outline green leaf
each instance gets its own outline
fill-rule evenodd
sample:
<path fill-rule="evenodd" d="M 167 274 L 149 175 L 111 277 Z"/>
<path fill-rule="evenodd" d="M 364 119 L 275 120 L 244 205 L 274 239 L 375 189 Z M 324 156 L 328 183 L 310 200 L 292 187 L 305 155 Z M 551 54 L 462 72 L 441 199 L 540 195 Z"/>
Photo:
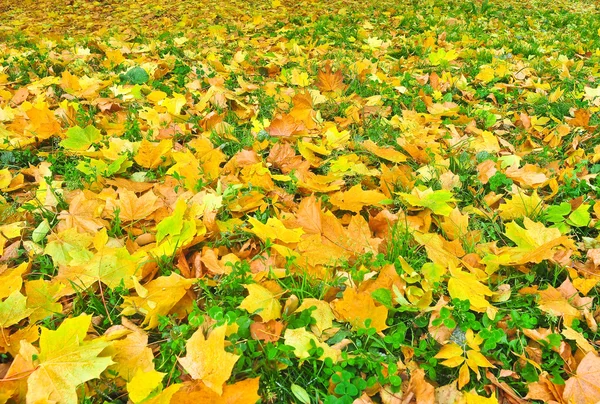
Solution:
<path fill-rule="evenodd" d="M 183 226 L 183 220 L 184 214 L 187 208 L 185 201 L 180 199 L 177 202 L 175 209 L 172 214 L 161 221 L 157 226 L 156 240 L 159 242 L 163 240 L 167 235 L 175 236 L 181 234 Z"/>
<path fill-rule="evenodd" d="M 426 279 L 430 282 L 439 282 L 444 274 L 446 273 L 446 268 L 441 265 L 432 263 L 426 263 L 422 266 L 421 271 Z"/>
<path fill-rule="evenodd" d="M 584 227 L 588 225 L 591 219 L 590 213 L 588 212 L 590 205 L 585 204 L 581 204 L 578 208 L 569 215 L 567 222 L 569 224 L 576 227 Z"/>
<path fill-rule="evenodd" d="M 311 404 L 310 397 L 304 388 L 296 384 L 292 384 L 291 386 L 291 390 L 294 395 L 301 403 L 306 404 Z"/>
<path fill-rule="evenodd" d="M 143 84 L 147 82 L 150 78 L 147 72 L 143 68 L 139 67 L 134 67 L 128 71 L 124 74 L 119 77 L 126 82 L 132 84 Z"/>
<path fill-rule="evenodd" d="M 371 295 L 373 299 L 380 303 L 389 308 L 393 308 L 393 303 L 391 291 L 388 289 L 383 288 L 379 288 L 371 293 Z"/>
<path fill-rule="evenodd" d="M 32 240 L 37 243 L 38 243 L 43 240 L 51 228 L 47 220 L 45 218 L 36 228 L 32 233 Z"/>
<path fill-rule="evenodd" d="M 102 137 L 100 131 L 91 125 L 89 125 L 84 129 L 78 126 L 73 127 L 69 129 L 66 133 L 67 138 L 60 142 L 60 145 L 68 149 L 78 151 L 84 151 L 88 149 L 92 144 L 98 142 Z"/>
<path fill-rule="evenodd" d="M 548 208 L 545 213 L 546 220 L 551 222 L 556 223 L 560 222 L 564 220 L 564 216 L 571 212 L 571 205 L 566 202 L 562 202 L 559 206 L 554 205 L 549 207 Z"/>
<path fill-rule="evenodd" d="M 453 208 L 448 203 L 456 201 L 450 191 L 444 190 L 433 191 L 431 188 L 426 189 L 422 191 L 416 188 L 415 188 L 411 194 L 405 193 L 398 193 L 410 206 L 418 206 L 428 208 L 432 210 L 434 214 L 437 214 L 447 216 L 451 213 Z"/>

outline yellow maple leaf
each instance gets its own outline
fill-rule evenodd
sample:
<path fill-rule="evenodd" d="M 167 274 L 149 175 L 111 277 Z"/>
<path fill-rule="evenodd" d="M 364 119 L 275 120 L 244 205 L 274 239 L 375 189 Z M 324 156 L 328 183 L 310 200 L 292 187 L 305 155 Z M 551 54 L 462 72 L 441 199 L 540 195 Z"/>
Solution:
<path fill-rule="evenodd" d="M 295 329 L 287 329 L 284 335 L 284 344 L 294 347 L 294 354 L 301 360 L 309 358 L 311 356 L 309 350 L 313 348 L 313 343 L 318 348 L 323 349 L 323 354 L 317 359 L 322 360 L 329 358 L 336 362 L 337 361 L 340 351 L 331 347 L 325 343 L 318 340 L 316 336 L 303 328 L 299 328 Z"/>
<path fill-rule="evenodd" d="M 540 297 L 539 304 L 540 309 L 555 316 L 564 316 L 577 318 L 581 317 L 581 312 L 576 308 L 570 304 L 560 291 L 549 285 L 548 288 L 538 292 Z"/>
<path fill-rule="evenodd" d="M 480 282 L 474 274 L 457 269 L 450 269 L 451 276 L 448 282 L 448 291 L 451 297 L 463 300 L 469 300 L 472 310 L 483 312 L 492 305 L 485 298 L 492 296 L 493 292 L 486 286 Z"/>
<path fill-rule="evenodd" d="M 132 402 L 136 404 L 143 401 L 145 399 L 156 389 L 160 386 L 162 380 L 166 374 L 157 371 L 153 369 L 147 372 L 140 369 L 131 380 L 127 384 L 128 397 Z"/>
<path fill-rule="evenodd" d="M 151 189 L 140 197 L 138 197 L 135 192 L 122 188 L 118 189 L 119 199 L 114 203 L 114 208 L 119 210 L 119 219 L 123 222 L 128 222 L 141 220 L 145 219 L 161 206 L 156 195 L 155 195 Z M 110 209 L 107 202 L 107 209 Z"/>
<path fill-rule="evenodd" d="M 261 316 L 262 320 L 265 322 L 277 319 L 281 317 L 281 305 L 278 299 L 273 294 L 273 293 L 263 286 L 256 284 L 250 284 L 245 286 L 249 293 L 249 294 L 241 303 L 238 307 L 246 310 L 250 313 L 255 313 Z"/>
<path fill-rule="evenodd" d="M 279 240 L 285 243 L 295 243 L 299 242 L 301 237 L 304 233 L 303 228 L 288 229 L 278 218 L 268 218 L 266 225 L 254 218 L 249 218 L 248 221 L 253 227 L 249 231 L 256 235 L 262 240 L 266 242 L 268 239 L 273 240 Z"/>
<path fill-rule="evenodd" d="M 364 191 L 359 183 L 345 192 L 337 192 L 330 197 L 330 202 L 335 206 L 341 209 L 351 211 L 357 213 L 365 206 L 382 206 L 386 199 L 385 195 L 377 191 L 368 190 Z"/>
<path fill-rule="evenodd" d="M 109 371 L 115 372 L 126 381 L 130 381 L 138 371 L 149 372 L 154 369 L 152 349 L 148 345 L 148 335 L 142 330 L 136 327 L 134 331 L 129 333 L 123 337 L 112 340 L 112 346 L 110 352 L 115 363 L 109 367 Z M 127 319 L 121 319 L 123 324 L 127 324 Z"/>
<path fill-rule="evenodd" d="M 498 400 L 494 393 L 488 398 L 483 396 L 479 396 L 477 393 L 471 392 L 466 392 L 462 398 L 458 403 L 461 404 L 498 404 Z"/>
<path fill-rule="evenodd" d="M 102 338 L 84 341 L 92 319 L 92 315 L 83 315 L 74 318 L 66 319 L 55 331 L 42 328 L 40 340 L 40 351 L 37 357 L 38 364 L 37 368 L 28 378 L 27 402 L 44 402 L 51 401 L 69 404 L 74 404 L 78 402 L 76 388 L 81 384 L 89 380 L 100 377 L 100 375 L 107 367 L 113 363 L 110 357 L 100 357 L 100 353 L 111 344 Z"/>
<path fill-rule="evenodd" d="M 517 248 L 511 250 L 513 262 L 517 264 L 522 264 L 530 262 L 537 263 L 553 257 L 555 252 L 554 248 L 561 245 L 569 249 L 576 250 L 577 248 L 571 239 L 566 236 L 561 236 L 560 230 L 556 228 L 547 228 L 541 223 L 535 222 L 525 216 L 523 221 L 525 228 L 520 227 L 516 222 L 510 222 L 506 224 L 506 236 L 517 244 Z"/>
<path fill-rule="evenodd" d="M 17 323 L 28 316 L 34 311 L 26 306 L 27 298 L 18 290 L 14 290 L 4 301 L 0 302 L 0 329 L 4 329 Z M 0 330 L 3 335 L 5 330 Z"/>
<path fill-rule="evenodd" d="M 363 292 L 357 292 L 354 288 L 349 288 L 344 291 L 342 299 L 338 299 L 332 302 L 332 307 L 337 318 L 342 321 L 350 323 L 355 330 L 367 328 L 367 323 L 370 323 L 369 327 L 375 328 L 378 332 L 387 328 L 386 322 L 388 314 L 388 309 L 383 306 L 376 306 L 374 300 L 369 293 Z"/>
<path fill-rule="evenodd" d="M 533 218 L 543 209 L 544 205 L 542 199 L 538 196 L 537 191 L 534 190 L 530 197 L 524 193 L 520 189 L 517 193 L 512 195 L 511 197 L 498 207 L 500 217 L 505 220 L 510 220 L 525 217 Z"/>
<path fill-rule="evenodd" d="M 186 292 L 195 281 L 195 279 L 186 279 L 174 272 L 167 277 L 163 276 L 153 280 L 144 286 L 140 284 L 134 279 L 137 296 L 124 296 L 123 309 L 122 314 L 128 316 L 138 313 L 145 315 L 143 323 L 148 328 L 155 328 L 158 324 L 158 317 L 169 314 L 178 302 L 185 296 Z"/>
<path fill-rule="evenodd" d="M 399 163 L 407 161 L 407 157 L 402 153 L 390 147 L 381 147 L 377 145 L 377 144 L 370 140 L 366 140 L 361 145 L 368 151 L 383 159 L 396 163 Z"/>
<path fill-rule="evenodd" d="M 235 364 L 239 358 L 239 356 L 225 351 L 225 335 L 227 326 L 223 325 L 214 329 L 209 334 L 207 339 L 205 337 L 202 329 L 198 329 L 187 342 L 186 347 L 186 356 L 178 359 L 179 362 L 190 375 L 194 379 L 203 381 L 206 386 L 220 395 L 223 393 L 223 385 L 229 378 Z"/>
<path fill-rule="evenodd" d="M 27 307 L 33 310 L 29 317 L 30 323 L 34 323 L 37 321 L 52 315 L 62 312 L 62 304 L 56 301 L 65 294 L 62 293 L 65 287 L 63 284 L 55 283 L 41 279 L 26 282 L 25 287 L 27 298 Z"/>
<path fill-rule="evenodd" d="M 311 316 L 316 322 L 313 330 L 318 337 L 326 330 L 333 326 L 333 319 L 335 318 L 329 304 L 325 301 L 312 298 L 308 298 L 303 300 L 301 305 L 296 310 L 297 313 L 309 309 L 314 308 L 311 312 Z"/>
<path fill-rule="evenodd" d="M 172 140 L 168 139 L 162 140 L 157 144 L 144 139 L 141 143 L 134 159 L 134 161 L 144 168 L 154 169 L 166 163 L 169 159 L 171 150 L 173 146 Z"/>

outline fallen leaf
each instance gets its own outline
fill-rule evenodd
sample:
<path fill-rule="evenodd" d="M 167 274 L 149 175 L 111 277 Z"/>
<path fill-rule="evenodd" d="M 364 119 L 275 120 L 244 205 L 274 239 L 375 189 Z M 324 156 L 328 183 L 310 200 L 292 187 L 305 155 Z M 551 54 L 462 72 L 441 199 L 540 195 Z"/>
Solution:
<path fill-rule="evenodd" d="M 590 351 L 579 364 L 574 375 L 569 378 L 565 383 L 565 389 L 563 395 L 563 399 L 567 402 L 577 404 L 597 403 L 600 399 L 600 358 L 594 353 Z"/>
<path fill-rule="evenodd" d="M 224 325 L 212 330 L 205 339 L 203 329 L 198 329 L 187 342 L 186 347 L 186 356 L 178 359 L 179 362 L 192 378 L 197 380 L 201 380 L 212 390 L 220 395 L 223 393 L 223 385 L 230 377 L 233 367 L 240 357 L 225 351 L 225 340 L 226 326 Z"/>
<path fill-rule="evenodd" d="M 387 308 L 383 306 L 377 306 L 374 300 L 369 293 L 362 292 L 358 292 L 352 288 L 348 288 L 343 294 L 342 299 L 337 299 L 331 303 L 334 313 L 339 320 L 349 322 L 355 330 L 372 327 L 377 331 L 382 331 L 388 327 L 386 323 L 388 312 Z"/>
<path fill-rule="evenodd" d="M 260 315 L 263 321 L 267 322 L 271 320 L 275 320 L 281 317 L 281 304 L 271 291 L 260 285 L 256 284 L 244 285 L 250 294 L 243 300 L 239 306 L 239 308 L 246 310 L 250 313 Z"/>
<path fill-rule="evenodd" d="M 78 402 L 76 388 L 81 384 L 92 379 L 99 378 L 102 372 L 113 363 L 110 357 L 102 357 L 98 355 L 111 344 L 102 338 L 85 341 L 87 331 L 91 323 L 92 317 L 88 315 L 82 315 L 78 317 L 67 319 L 54 331 L 42 327 L 39 345 L 40 351 L 37 357 L 37 368 L 28 378 L 27 402 L 44 402 L 48 400 L 69 404 L 74 404 Z"/>
<path fill-rule="evenodd" d="M 316 336 L 303 328 L 299 328 L 295 329 L 287 329 L 284 334 L 284 344 L 294 347 L 294 354 L 301 360 L 307 359 L 311 357 L 310 351 L 314 346 L 323 350 L 323 354 L 317 358 L 320 360 L 324 360 L 325 358 L 329 358 L 336 362 L 339 355 L 339 351 L 331 347 L 325 343 L 318 340 Z"/>

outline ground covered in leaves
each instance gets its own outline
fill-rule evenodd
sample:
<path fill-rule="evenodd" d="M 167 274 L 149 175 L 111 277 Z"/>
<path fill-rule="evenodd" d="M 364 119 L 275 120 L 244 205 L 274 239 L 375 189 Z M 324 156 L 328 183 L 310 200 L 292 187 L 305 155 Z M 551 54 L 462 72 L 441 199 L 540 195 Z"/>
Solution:
<path fill-rule="evenodd" d="M 0 402 L 55 403 L 507 403 L 535 402 L 590 403 L 600 402 L 600 360 L 598 353 L 600 258 L 600 19 L 593 1 L 337 1 L 106 1 L 7 0 L 0 9 Z"/>

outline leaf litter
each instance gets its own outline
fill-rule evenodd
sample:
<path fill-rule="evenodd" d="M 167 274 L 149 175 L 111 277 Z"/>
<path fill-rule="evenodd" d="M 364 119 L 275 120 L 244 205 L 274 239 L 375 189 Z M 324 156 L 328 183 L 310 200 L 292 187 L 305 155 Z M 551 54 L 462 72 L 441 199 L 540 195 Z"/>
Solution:
<path fill-rule="evenodd" d="M 600 398 L 597 286 L 600 281 L 600 141 L 600 25 L 596 3 L 579 1 L 427 2 L 251 2 L 41 1 L 35 3 L 11 1 L 0 7 L 3 23 L 0 29 L 0 402 L 267 403 L 400 403 L 597 402 Z"/>

